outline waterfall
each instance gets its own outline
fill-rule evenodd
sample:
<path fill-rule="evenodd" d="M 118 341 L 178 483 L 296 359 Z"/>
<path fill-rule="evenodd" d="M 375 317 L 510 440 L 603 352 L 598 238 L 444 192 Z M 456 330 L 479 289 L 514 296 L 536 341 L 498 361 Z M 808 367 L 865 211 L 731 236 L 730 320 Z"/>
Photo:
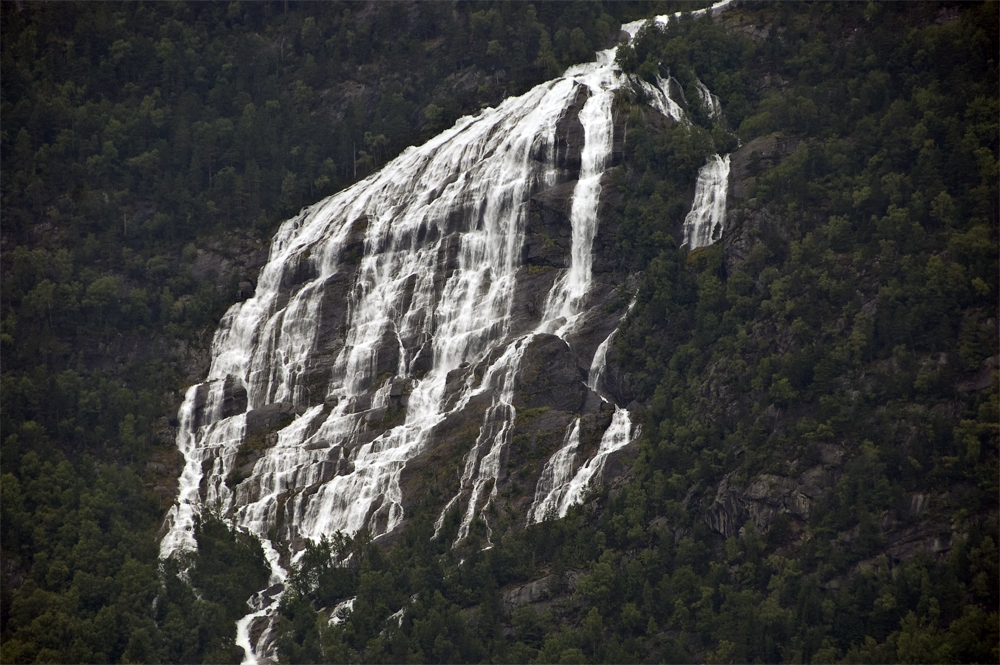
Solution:
<path fill-rule="evenodd" d="M 547 519 L 558 517 L 562 502 L 574 477 L 574 463 L 580 440 L 580 418 L 575 418 L 565 435 L 562 447 L 548 460 L 539 478 L 536 488 L 534 502 L 529 510 L 528 519 L 529 524 Z"/>
<path fill-rule="evenodd" d="M 529 512 L 529 523 L 555 517 L 564 517 L 570 506 L 582 502 L 587 493 L 601 476 L 608 457 L 635 439 L 640 432 L 633 430 L 628 410 L 616 406 L 610 425 L 603 435 L 596 454 L 573 473 L 572 465 L 579 442 L 579 418 L 572 424 L 562 448 L 551 458 L 543 471 L 536 489 L 535 499 Z"/>
<path fill-rule="evenodd" d="M 602 377 L 606 368 L 607 360 L 607 352 L 609 347 L 618 331 L 617 326 L 601 343 L 596 350 L 590 367 L 588 373 L 588 388 L 602 397 L 602 400 L 607 401 L 600 387 Z M 621 320 L 624 320 L 633 309 L 637 300 L 633 298 Z"/>
<path fill-rule="evenodd" d="M 721 104 L 719 98 L 708 90 L 708 89 L 700 80 L 696 80 L 696 89 L 703 105 L 709 117 L 716 118 L 721 114 Z"/>
<path fill-rule="evenodd" d="M 722 157 L 716 155 L 709 158 L 704 166 L 700 169 L 696 185 L 695 196 L 692 208 L 685 218 L 683 227 L 684 237 L 683 245 L 691 249 L 707 246 L 720 238 L 724 226 L 730 161 L 729 155 Z"/>
<path fill-rule="evenodd" d="M 592 245 L 597 229 L 597 211 L 601 187 L 599 183 L 612 151 L 613 132 L 611 108 L 614 90 L 620 76 L 612 66 L 613 51 L 605 51 L 598 54 L 598 63 L 573 66 L 565 74 L 583 82 L 591 92 L 578 117 L 584 128 L 584 145 L 581 155 L 581 173 L 573 192 L 570 216 L 572 227 L 571 260 L 570 269 L 558 279 L 547 300 L 543 317 L 543 327 L 558 326 L 553 332 L 561 338 L 571 331 L 583 309 L 583 300 L 590 288 L 592 277 Z"/>
<path fill-rule="evenodd" d="M 516 417 L 517 375 L 532 344 L 557 335 L 567 347 L 587 319 L 593 287 L 593 243 L 597 232 L 601 177 L 611 164 L 615 132 L 613 94 L 624 86 L 644 89 L 653 106 L 678 121 L 687 121 L 662 78 L 656 86 L 621 74 L 610 50 L 599 53 L 595 62 L 570 67 L 561 77 L 468 117 L 420 147 L 410 147 L 376 173 L 303 211 L 280 226 L 252 297 L 229 308 L 212 341 L 211 366 L 205 381 L 188 389 L 179 413 L 177 444 L 185 459 L 177 500 L 166 517 L 161 557 L 196 548 L 192 526 L 205 505 L 261 539 L 272 571 L 271 587 L 248 601 L 250 612 L 238 625 L 238 640 L 253 663 L 264 637 L 251 645 L 250 626 L 260 617 L 272 617 L 289 561 L 272 546 L 271 537 L 288 544 L 293 562 L 305 540 L 366 529 L 377 537 L 395 530 L 405 517 L 402 475 L 408 465 L 435 443 L 433 432 L 466 413 L 479 413 L 476 439 L 463 454 L 458 490 L 437 519 L 436 532 L 450 509 L 460 510 L 459 541 L 495 497 Z M 514 315 L 519 281 L 530 272 L 521 264 L 530 203 L 534 195 L 573 179 L 569 268 L 553 275 L 539 315 L 530 321 Z M 548 461 L 537 484 L 529 521 L 563 514 L 600 480 L 607 457 L 635 437 L 628 410 L 617 407 L 593 458 L 580 460 L 580 417 L 573 418 L 560 449 Z M 559 159 L 559 123 L 568 117 L 584 127 L 578 172 Z M 591 388 L 597 390 L 610 335 L 591 359 Z"/>
<path fill-rule="evenodd" d="M 508 335 L 515 273 L 519 266 L 526 204 L 533 192 L 555 183 L 558 173 L 553 164 L 555 125 L 579 85 L 563 77 L 473 117 L 468 117 L 420 148 L 410 148 L 379 172 L 306 210 L 279 229 L 253 298 L 232 307 L 221 323 L 212 346 L 213 360 L 207 383 L 189 390 L 182 408 L 178 444 L 186 460 L 179 499 L 168 517 L 169 531 L 161 543 L 161 556 L 192 547 L 191 523 L 201 504 L 199 485 L 207 484 L 209 498 L 234 511 L 237 523 L 264 537 L 278 515 L 277 496 L 319 484 L 315 494 L 296 493 L 284 510 L 295 519 L 292 536 L 315 538 L 339 530 L 353 532 L 365 527 L 384 534 L 400 521 L 398 472 L 419 449 L 423 435 L 444 416 L 443 399 L 448 373 L 466 363 L 479 362 Z M 264 450 L 250 477 L 233 490 L 225 484 L 241 447 L 248 414 L 281 402 L 301 407 L 294 422 L 277 431 L 277 444 Z M 366 442 L 369 422 L 388 408 L 393 386 L 381 374 L 410 378 L 405 421 Z M 334 350 L 314 348 L 326 309 L 337 307 L 331 297 L 343 297 L 345 340 Z M 230 381 L 247 390 L 247 413 L 225 417 L 218 406 Z M 431 359 L 421 377 L 409 369 L 423 356 Z M 354 469 L 320 483 L 333 466 Z M 304 395 L 308 381 L 320 390 L 309 405 Z M 359 245 L 360 258 L 347 256 L 350 244 Z M 206 389 L 209 394 L 206 406 L 197 402 Z M 441 263 L 451 275 L 442 280 Z"/>

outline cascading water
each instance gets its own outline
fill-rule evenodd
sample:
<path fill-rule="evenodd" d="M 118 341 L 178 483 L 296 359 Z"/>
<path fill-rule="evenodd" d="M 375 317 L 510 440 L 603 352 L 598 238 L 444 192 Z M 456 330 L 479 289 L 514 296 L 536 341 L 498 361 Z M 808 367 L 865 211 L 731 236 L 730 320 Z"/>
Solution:
<path fill-rule="evenodd" d="M 563 446 L 549 461 L 544 468 L 536 490 L 535 499 L 529 512 L 529 522 L 538 522 L 546 519 L 564 517 L 571 506 L 581 502 L 603 472 L 604 466 L 609 456 L 626 445 L 639 434 L 633 431 L 628 410 L 616 406 L 610 425 L 603 435 L 596 454 L 573 472 L 573 459 L 579 444 L 579 419 L 571 425 Z"/>
<path fill-rule="evenodd" d="M 599 475 L 608 456 L 638 436 L 638 431 L 632 433 L 628 410 L 616 407 L 611 426 L 606 431 L 596 456 L 577 470 L 574 466 L 580 441 L 580 419 L 576 418 L 568 428 L 561 448 L 551 456 L 544 466 L 535 489 L 534 499 L 528 513 L 528 523 L 540 522 L 546 519 L 563 517 L 572 504 L 583 499 L 595 476 Z M 606 365 L 607 351 L 617 332 L 617 327 L 598 345 L 588 373 L 588 388 L 607 402 L 605 395 L 600 386 Z M 626 317 L 635 305 L 634 298 L 622 319 Z"/>
<path fill-rule="evenodd" d="M 575 470 L 574 464 L 580 441 L 580 418 L 575 418 L 565 435 L 562 447 L 550 458 L 543 469 L 536 487 L 535 500 L 529 510 L 528 522 L 533 523 L 558 517 L 563 501 L 569 490 L 569 486 L 573 479 Z"/>
<path fill-rule="evenodd" d="M 589 461 L 574 469 L 579 443 L 580 418 L 575 419 L 567 429 L 562 447 L 549 458 L 542 470 L 528 515 L 529 523 L 555 517 L 564 517 L 569 507 L 582 500 L 596 477 L 600 476 L 608 456 L 638 436 L 638 432 L 633 433 L 628 411 L 616 406 L 612 422 L 603 437 L 597 453 Z M 708 245 L 720 237 L 724 221 L 730 157 L 714 155 L 699 172 L 693 206 L 684 223 L 685 244 L 692 249 Z M 688 122 L 680 106 L 670 95 L 671 79 L 656 75 L 655 85 L 642 80 L 634 80 L 633 85 L 644 92 L 649 103 L 661 113 L 680 122 Z M 607 400 L 599 385 L 605 368 L 608 347 L 617 331 L 617 327 L 597 348 L 588 373 L 588 388 Z M 710 118 L 721 115 L 720 101 L 697 79 L 695 87 Z M 640 21 L 621 26 L 631 37 L 635 36 L 644 23 Z M 731 3 L 727 0 L 697 13 L 707 12 L 718 13 Z M 658 16 L 652 22 L 664 26 L 670 17 Z"/>
<path fill-rule="evenodd" d="M 613 133 L 612 111 L 613 91 L 617 86 L 620 75 L 613 67 L 613 50 L 598 53 L 598 62 L 571 67 L 564 75 L 582 82 L 590 90 L 590 96 L 580 112 L 579 119 L 584 128 L 584 145 L 581 155 L 581 172 L 573 192 L 570 216 L 572 227 L 571 262 L 568 271 L 559 278 L 548 296 L 543 315 L 543 328 L 559 326 L 551 331 L 562 338 L 571 330 L 583 309 L 583 300 L 590 288 L 592 277 L 592 247 L 598 224 L 597 211 L 601 189 L 600 180 L 612 151 Z"/>
<path fill-rule="evenodd" d="M 427 447 L 433 430 L 466 408 L 481 408 L 479 435 L 465 456 L 458 492 L 440 517 L 456 505 L 460 511 L 459 540 L 468 534 L 471 523 L 496 495 L 504 452 L 514 424 L 517 375 L 527 349 L 548 335 L 568 340 L 582 324 L 592 286 L 592 247 L 597 229 L 601 176 L 610 165 L 615 131 L 612 100 L 620 86 L 646 87 L 655 108 L 681 122 L 683 114 L 664 80 L 656 87 L 618 72 L 610 50 L 599 53 L 596 62 L 571 67 L 563 76 L 467 118 L 420 147 L 409 148 L 378 172 L 286 221 L 276 235 L 253 297 L 229 309 L 213 339 L 211 368 L 205 382 L 189 389 L 179 413 L 178 446 L 185 458 L 178 499 L 168 515 L 160 556 L 196 548 L 192 527 L 203 506 L 210 506 L 262 540 L 272 571 L 272 591 L 255 595 L 237 633 L 249 662 L 256 662 L 249 625 L 272 612 L 288 564 L 270 543 L 276 537 L 300 552 L 303 540 L 367 529 L 377 536 L 392 531 L 404 520 L 403 469 Z M 554 279 L 539 316 L 527 324 L 513 316 L 530 202 L 533 195 L 572 179 L 570 267 Z M 609 455 L 634 437 L 628 411 L 618 406 L 594 456 L 577 467 L 580 421 L 577 417 L 540 478 L 530 520 L 563 514 L 595 484 Z M 559 161 L 556 128 L 582 94 L 586 98 L 575 117 L 583 127 L 579 173 Z M 610 336 L 598 350 L 593 362 L 602 366 Z M 602 369 L 592 370 L 594 391 Z M 639 25 L 622 26 L 632 36 Z"/>
<path fill-rule="evenodd" d="M 730 162 L 729 154 L 724 157 L 716 155 L 709 158 L 704 166 L 700 169 L 697 181 L 694 202 L 691 210 L 685 218 L 683 230 L 684 234 L 684 245 L 691 249 L 708 246 L 720 237 L 724 226 Z"/>
<path fill-rule="evenodd" d="M 696 88 L 702 104 L 706 112 L 713 118 L 721 115 L 721 105 L 718 97 L 710 92 L 706 86 L 699 80 L 696 80 Z"/>
<path fill-rule="evenodd" d="M 275 239 L 254 298 L 234 306 L 225 316 L 213 343 L 213 360 L 208 382 L 187 392 L 178 440 L 187 460 L 179 501 L 170 514 L 170 528 L 160 547 L 163 557 L 191 545 L 191 519 L 202 503 L 198 489 L 205 461 L 212 464 L 208 480 L 209 497 L 236 511 L 237 523 L 263 536 L 276 516 L 276 495 L 314 484 L 327 471 L 325 462 L 349 461 L 354 473 L 335 476 L 314 495 L 296 497 L 288 513 L 298 519 L 296 535 L 317 538 L 338 529 L 351 532 L 376 525 L 375 515 L 386 518 L 381 533 L 390 530 L 400 521 L 393 476 L 418 447 L 421 435 L 440 419 L 446 376 L 462 364 L 480 360 L 508 333 L 514 271 L 518 268 L 525 201 L 539 188 L 553 183 L 557 175 L 551 156 L 555 125 L 575 87 L 573 80 L 559 79 L 458 124 L 421 148 L 408 150 L 380 172 L 286 222 Z M 354 288 L 342 289 L 349 302 L 344 318 L 347 333 L 324 378 L 318 401 L 278 433 L 278 442 L 255 464 L 253 476 L 231 491 L 225 482 L 234 461 L 215 449 L 244 445 L 242 428 L 247 412 L 225 418 L 220 409 L 228 377 L 246 388 L 248 412 L 281 402 L 304 406 L 304 382 L 317 354 L 330 350 L 313 348 L 323 308 L 331 306 L 326 295 L 351 275 Z M 362 442 L 366 416 L 388 407 L 390 383 L 377 387 L 380 357 L 397 351 L 384 371 L 413 379 L 404 422 L 370 442 Z M 359 225 L 363 227 L 363 255 L 356 266 L 345 266 L 349 234 Z M 422 353 L 433 359 L 419 380 L 408 369 Z M 442 281 L 438 264 L 449 260 L 451 277 Z M 306 283 L 294 291 L 300 273 L 307 274 Z M 198 405 L 199 395 L 208 390 L 207 405 Z"/>

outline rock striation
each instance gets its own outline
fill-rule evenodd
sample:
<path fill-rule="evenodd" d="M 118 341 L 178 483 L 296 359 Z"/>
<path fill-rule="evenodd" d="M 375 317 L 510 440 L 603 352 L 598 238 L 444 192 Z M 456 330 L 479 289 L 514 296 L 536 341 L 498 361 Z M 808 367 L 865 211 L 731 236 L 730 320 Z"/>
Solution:
<path fill-rule="evenodd" d="M 606 250 L 613 245 L 616 225 L 609 212 L 617 203 L 607 172 L 621 160 L 625 128 L 613 105 L 616 90 L 633 87 L 671 122 L 688 122 L 669 79 L 651 83 L 621 74 L 609 50 L 522 95 L 463 119 L 423 146 L 412 148 L 361 182 L 306 209 L 283 224 L 255 281 L 239 286 L 240 299 L 225 315 L 214 338 L 206 380 L 189 388 L 177 417 L 177 445 L 185 459 L 177 502 L 168 515 L 160 553 L 166 557 L 194 547 L 193 526 L 202 506 L 213 506 L 239 527 L 260 536 L 273 570 L 271 585 L 281 584 L 287 566 L 309 539 L 364 530 L 388 540 L 404 525 L 414 501 L 432 494 L 441 502 L 436 534 L 452 523 L 460 541 L 478 519 L 490 527 L 490 508 L 511 508 L 527 522 L 564 515 L 570 505 L 584 501 L 637 435 L 626 400 L 620 400 L 608 361 L 608 342 L 625 312 L 619 292 L 634 287 L 634 278 L 615 272 Z M 259 624 L 281 593 L 257 597 L 252 613 L 240 622 L 238 642 L 251 647 L 268 642 Z M 692 223 L 715 227 L 720 207 L 692 213 Z M 206 258 L 197 265 L 207 277 L 213 270 Z M 725 183 L 716 177 L 713 186 L 725 193 Z"/>

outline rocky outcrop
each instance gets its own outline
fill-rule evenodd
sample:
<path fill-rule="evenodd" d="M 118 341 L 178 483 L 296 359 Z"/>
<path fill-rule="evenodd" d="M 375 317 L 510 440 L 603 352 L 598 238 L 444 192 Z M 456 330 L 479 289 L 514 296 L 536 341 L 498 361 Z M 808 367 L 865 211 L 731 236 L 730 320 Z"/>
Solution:
<path fill-rule="evenodd" d="M 556 125 L 556 133 L 554 145 L 555 151 L 555 166 L 565 170 L 563 178 L 575 181 L 579 176 L 581 165 L 581 155 L 584 142 L 584 128 L 579 119 L 579 114 L 590 95 L 588 90 L 584 85 L 579 85 L 576 95 L 565 111 Z"/>
<path fill-rule="evenodd" d="M 504 607 L 508 612 L 521 605 L 532 605 L 541 606 L 554 599 L 565 595 L 573 591 L 580 576 L 579 571 L 568 571 L 562 575 L 551 574 L 528 583 L 515 586 L 503 591 L 502 600 Z"/>
<path fill-rule="evenodd" d="M 791 239 L 787 226 L 775 213 L 759 205 L 756 199 L 747 199 L 751 185 L 760 173 L 779 164 L 793 152 L 800 142 L 796 139 L 786 138 L 774 134 L 754 139 L 742 146 L 730 156 L 730 170 L 725 231 L 722 238 L 725 269 L 730 274 L 737 269 L 738 265 L 747 259 L 754 247 L 760 244 L 773 249 L 787 246 Z"/>
<path fill-rule="evenodd" d="M 757 175 L 779 164 L 797 148 L 800 139 L 783 137 L 777 133 L 756 138 L 743 145 L 730 156 L 730 176 L 727 200 L 736 202 L 746 199 L 748 195 L 748 189 Z"/>
<path fill-rule="evenodd" d="M 516 389 L 515 407 L 529 409 L 547 407 L 557 410 L 579 412 L 582 406 L 587 388 L 584 382 L 585 376 L 580 372 L 578 359 L 566 341 L 554 335 L 543 334 L 535 337 L 525 352 L 516 377 Z"/>
<path fill-rule="evenodd" d="M 822 464 L 814 466 L 795 476 L 786 476 L 774 474 L 761 474 L 746 483 L 737 484 L 732 480 L 736 472 L 731 472 L 718 484 L 714 501 L 705 514 L 705 521 L 713 529 L 728 538 L 738 535 L 747 522 L 752 522 L 759 533 L 766 533 L 777 516 L 785 512 L 800 520 L 808 520 L 813 502 L 830 490 L 840 475 L 839 464 L 844 454 L 843 448 L 823 443 L 820 447 Z"/>

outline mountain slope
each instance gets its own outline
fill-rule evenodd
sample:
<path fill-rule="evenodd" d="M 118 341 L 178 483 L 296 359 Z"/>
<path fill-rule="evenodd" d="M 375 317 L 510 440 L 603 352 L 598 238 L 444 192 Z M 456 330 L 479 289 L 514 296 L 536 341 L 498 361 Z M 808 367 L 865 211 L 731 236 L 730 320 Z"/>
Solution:
<path fill-rule="evenodd" d="M 480 556 L 475 538 L 455 554 L 440 545 L 429 554 L 419 538 L 395 546 L 388 561 L 371 569 L 384 588 L 358 586 L 353 619 L 337 628 L 320 627 L 316 642 L 287 623 L 279 648 L 291 657 L 312 645 L 328 658 L 501 658 L 516 660 L 820 660 L 986 660 L 996 658 L 997 427 L 996 344 L 996 129 L 992 116 L 996 60 L 989 57 L 992 9 L 822 7 L 797 15 L 780 6 L 734 8 L 717 23 L 688 24 L 642 40 L 619 60 L 652 77 L 664 66 L 682 81 L 693 72 L 734 107 L 745 144 L 733 154 L 728 223 L 720 243 L 691 253 L 677 247 L 687 184 L 670 182 L 697 144 L 698 132 L 647 126 L 636 112 L 617 181 L 621 195 L 620 266 L 645 269 L 637 300 L 607 361 L 619 369 L 611 386 L 620 404 L 635 398 L 647 405 L 639 454 L 610 492 L 560 521 L 516 531 L 516 514 L 499 515 L 506 536 Z M 322 589 L 305 584 L 282 607 L 295 623 L 310 612 L 304 602 Z M 404 616 L 375 642 L 365 623 L 398 607 Z M 429 564 L 432 578 L 413 580 L 396 567 L 419 571 Z M 900 23 L 908 27 L 903 44 L 887 39 Z M 435 570 L 434 551 L 453 567 Z M 458 609 L 477 606 L 467 623 Z"/>
<path fill-rule="evenodd" d="M 568 433 L 566 372 L 591 369 L 552 343 L 527 362 L 497 499 L 480 520 L 441 510 L 455 493 L 477 419 L 455 423 L 426 463 L 403 468 L 405 524 L 392 537 L 371 543 L 365 533 L 310 544 L 289 574 L 273 644 L 281 660 L 726 661 L 997 660 L 997 138 L 996 5 L 781 5 L 732 7 L 715 21 L 681 21 L 618 52 L 622 68 L 651 84 L 669 73 L 693 126 L 671 124 L 649 109 L 648 91 L 617 94 L 614 169 L 603 178 L 593 268 L 608 297 L 590 340 L 577 340 L 588 359 L 628 310 L 620 331 L 608 345 L 602 390 L 640 421 L 642 437 L 604 466 L 608 486 L 562 518 L 524 528 L 536 478 Z M 192 338 L 236 298 L 252 296 L 263 259 L 259 239 L 236 232 L 224 241 L 199 239 L 179 226 L 170 239 L 143 222 L 143 203 L 117 198 L 124 161 L 97 144 L 81 147 L 76 182 L 49 193 L 55 131 L 13 104 L 32 99 L 9 74 L 12 62 L 27 63 L 26 82 L 67 44 L 50 39 L 44 57 L 6 4 L 3 42 L 26 48 L 4 48 L 5 131 L 4 136 L 4 210 L 22 221 L 4 225 L 3 661 L 225 660 L 242 658 L 232 625 L 267 574 L 266 557 L 255 541 L 206 516 L 192 532 L 200 548 L 189 568 L 200 599 L 168 569 L 156 578 L 155 521 L 168 502 L 149 501 L 154 482 L 170 497 L 171 441 L 149 447 L 155 431 L 170 439 L 163 388 L 179 389 L 203 378 L 209 361 Z M 512 13 L 460 12 L 453 39 L 493 75 L 470 96 L 497 103 L 501 81 L 491 57 L 528 38 L 502 28 L 525 25 L 539 46 L 528 82 L 546 68 L 542 36 L 521 7 Z M 568 263 L 567 192 L 556 189 L 532 199 L 524 250 L 533 294 Z M 691 251 L 681 245 L 697 172 L 713 152 L 732 152 L 726 229 L 712 246 Z M 316 41 L 295 4 L 286 16 L 267 4 L 279 76 L 296 77 Z M 560 22 L 538 7 L 556 57 L 571 57 L 574 19 L 593 46 L 605 18 L 588 5 Z M 140 69 L 129 70 L 99 32 L 89 51 L 111 91 L 120 77 L 152 96 Z M 583 448 L 594 451 L 612 413 L 597 408 L 580 420 Z M 210 144 L 200 158 L 162 172 L 217 175 Z M 208 188 L 193 219 L 229 215 Z M 351 5 L 370 32 L 368 46 L 379 44 L 384 21 Z M 277 410 L 259 424 L 264 438 L 294 412 Z M 294 67 L 280 70 L 285 33 L 296 41 Z M 289 151 L 262 137 L 297 178 L 301 174 Z M 328 613 L 353 598 L 349 620 L 329 626 Z M 698 83 L 720 97 L 723 116 L 713 115 Z M 475 98 L 445 107 L 437 132 Z M 168 78 L 198 75 L 193 62 L 162 71 Z M 102 8 L 87 19 L 118 39 Z M 426 50 L 438 39 L 415 25 L 406 21 Z M 12 182 L 12 156 L 35 170 Z M 100 111 L 100 98 L 74 106 L 71 89 L 64 107 Z M 339 23 L 315 16 L 323 42 Z M 538 317 L 522 298 L 521 327 Z M 391 427 L 398 414 L 387 407 L 377 427 Z M 178 14 L 176 28 L 208 24 Z M 464 73 L 441 84 L 445 90 L 464 85 Z M 202 78 L 222 80 L 207 60 Z M 258 216 L 232 215 L 237 229 Z"/>

